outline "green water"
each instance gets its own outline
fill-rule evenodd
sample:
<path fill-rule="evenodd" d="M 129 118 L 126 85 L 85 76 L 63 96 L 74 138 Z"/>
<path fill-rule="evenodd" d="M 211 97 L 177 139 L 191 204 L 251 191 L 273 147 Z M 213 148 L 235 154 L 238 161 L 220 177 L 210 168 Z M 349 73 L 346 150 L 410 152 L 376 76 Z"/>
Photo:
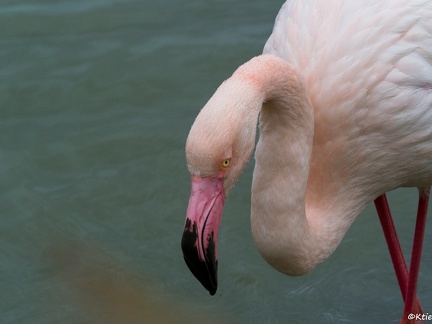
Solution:
<path fill-rule="evenodd" d="M 212 298 L 188 271 L 181 254 L 180 243 L 190 186 L 184 155 L 184 142 L 195 116 L 220 83 L 239 65 L 261 51 L 282 1 L 184 1 L 92 0 L 58 1 L 2 0 L 0 7 L 0 323 L 152 323 L 212 321 L 218 323 L 398 323 L 403 305 L 375 210 L 370 207 L 359 217 L 334 255 L 309 275 L 296 278 L 285 277 L 266 264 L 254 248 L 249 221 L 252 161 L 228 199 L 220 232 L 218 293 Z M 416 189 L 391 192 L 390 201 L 406 252 L 410 250 L 416 204 Z M 427 231 L 418 293 L 426 311 L 432 311 L 432 231 Z"/>

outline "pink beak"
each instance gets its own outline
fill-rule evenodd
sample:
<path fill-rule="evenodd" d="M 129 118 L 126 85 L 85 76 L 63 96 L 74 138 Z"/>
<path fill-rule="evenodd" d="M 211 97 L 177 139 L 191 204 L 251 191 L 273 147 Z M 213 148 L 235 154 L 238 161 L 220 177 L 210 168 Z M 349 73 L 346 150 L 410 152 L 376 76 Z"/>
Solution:
<path fill-rule="evenodd" d="M 187 211 L 185 226 L 181 242 L 184 258 L 186 263 L 193 274 L 210 293 L 212 295 L 216 294 L 217 286 L 217 268 L 218 262 L 217 247 L 218 231 L 222 215 L 225 198 L 223 187 L 223 173 L 218 176 L 210 178 L 204 178 L 192 177 L 192 185 L 191 194 Z"/>

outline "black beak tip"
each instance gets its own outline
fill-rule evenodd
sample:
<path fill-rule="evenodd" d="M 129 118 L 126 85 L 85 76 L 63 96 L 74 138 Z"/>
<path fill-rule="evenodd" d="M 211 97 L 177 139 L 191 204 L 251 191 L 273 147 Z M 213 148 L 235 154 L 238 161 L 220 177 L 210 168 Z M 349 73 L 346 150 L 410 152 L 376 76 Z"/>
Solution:
<path fill-rule="evenodd" d="M 205 261 L 200 261 L 195 258 L 191 260 L 184 255 L 184 259 L 189 269 L 192 273 L 209 292 L 212 296 L 216 294 L 217 288 L 217 273 L 209 273 L 207 266 Z"/>
<path fill-rule="evenodd" d="M 192 227 L 189 219 L 188 218 L 183 235 L 181 244 L 183 252 L 184 259 L 189 269 L 192 273 L 201 283 L 209 292 L 211 296 L 215 295 L 217 288 L 217 260 L 214 260 L 214 254 L 212 253 L 211 261 L 207 262 L 199 257 L 197 247 L 197 237 L 198 239 L 197 231 L 195 222 Z"/>

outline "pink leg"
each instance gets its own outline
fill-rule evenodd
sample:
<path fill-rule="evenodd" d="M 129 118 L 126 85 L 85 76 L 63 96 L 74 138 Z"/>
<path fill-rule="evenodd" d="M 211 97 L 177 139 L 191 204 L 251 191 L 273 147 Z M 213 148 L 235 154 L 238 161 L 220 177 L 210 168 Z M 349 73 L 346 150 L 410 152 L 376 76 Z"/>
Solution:
<path fill-rule="evenodd" d="M 407 267 L 396 231 L 387 200 L 386 195 L 384 194 L 375 199 L 374 203 L 378 213 L 381 224 L 388 247 L 399 285 L 404 302 L 405 301 L 406 293 L 408 286 L 409 278 Z M 421 313 L 423 312 L 420 304 L 417 298 L 415 298 L 415 308 L 416 312 Z"/>
<path fill-rule="evenodd" d="M 427 213 L 429 198 L 429 192 L 430 188 L 426 189 L 428 190 L 420 191 L 416 224 L 413 243 L 410 266 L 408 286 L 406 292 L 405 299 L 405 303 L 404 314 L 402 320 L 406 319 L 409 313 L 415 313 L 416 311 L 414 308 L 416 297 L 417 282 L 420 265 L 422 248 L 426 224 Z"/>

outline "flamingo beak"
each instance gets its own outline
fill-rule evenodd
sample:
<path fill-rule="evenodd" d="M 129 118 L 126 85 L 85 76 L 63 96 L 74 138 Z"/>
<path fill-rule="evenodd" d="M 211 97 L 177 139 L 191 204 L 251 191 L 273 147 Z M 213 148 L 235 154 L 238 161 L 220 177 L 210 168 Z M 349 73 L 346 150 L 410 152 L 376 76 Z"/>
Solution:
<path fill-rule="evenodd" d="M 225 198 L 223 187 L 223 173 L 217 177 L 207 178 L 192 177 L 192 185 L 191 194 L 187 211 L 185 226 L 181 244 L 185 261 L 191 272 L 212 295 L 216 294 L 217 286 L 217 268 L 218 262 L 217 247 L 218 231 L 222 215 Z"/>

